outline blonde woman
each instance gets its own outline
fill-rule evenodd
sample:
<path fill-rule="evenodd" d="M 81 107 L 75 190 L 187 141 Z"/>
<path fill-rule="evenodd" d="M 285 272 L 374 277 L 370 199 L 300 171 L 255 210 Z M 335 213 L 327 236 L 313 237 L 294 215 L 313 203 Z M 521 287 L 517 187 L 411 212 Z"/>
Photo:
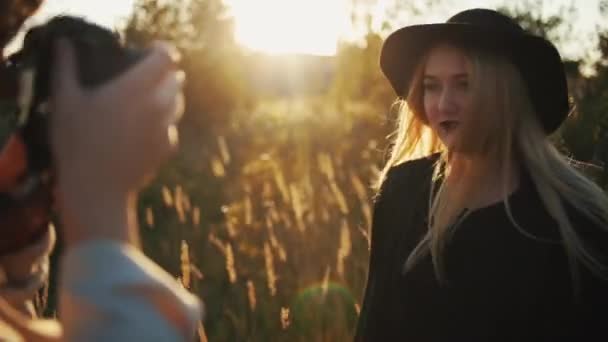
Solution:
<path fill-rule="evenodd" d="M 492 10 L 474 9 L 458 13 L 445 23 L 404 27 L 390 35 L 382 48 L 381 67 L 401 101 L 400 121 L 389 160 L 382 175 L 374 213 L 369 274 L 355 341 L 578 341 L 608 338 L 608 201 L 602 190 L 575 169 L 548 141 L 547 136 L 558 128 L 569 112 L 566 78 L 559 53 L 549 41 L 526 32 L 511 19 Z"/>

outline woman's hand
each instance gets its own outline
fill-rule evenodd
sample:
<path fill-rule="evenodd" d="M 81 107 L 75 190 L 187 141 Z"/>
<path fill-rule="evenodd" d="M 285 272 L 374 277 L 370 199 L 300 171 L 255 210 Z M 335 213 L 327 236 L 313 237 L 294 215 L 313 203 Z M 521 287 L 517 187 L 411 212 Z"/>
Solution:
<path fill-rule="evenodd" d="M 174 125 L 183 111 L 182 85 L 185 75 L 176 66 L 178 55 L 173 47 L 164 43 L 156 43 L 146 57 L 122 75 L 95 89 L 84 89 L 78 82 L 75 54 L 71 45 L 66 41 L 61 41 L 57 50 L 57 63 L 54 67 L 50 133 L 59 189 L 57 199 L 64 226 L 64 235 L 68 246 L 79 241 L 100 238 L 115 239 L 132 243 L 137 241 L 135 210 L 136 193 L 154 173 L 157 168 L 176 147 L 176 133 Z"/>

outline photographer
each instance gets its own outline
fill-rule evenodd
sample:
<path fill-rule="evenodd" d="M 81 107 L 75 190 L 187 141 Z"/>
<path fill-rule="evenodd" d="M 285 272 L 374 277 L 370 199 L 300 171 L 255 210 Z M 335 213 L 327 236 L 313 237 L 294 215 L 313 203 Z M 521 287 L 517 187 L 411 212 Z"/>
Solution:
<path fill-rule="evenodd" d="M 0 257 L 0 340 L 10 339 L 9 334 L 17 334 L 27 341 L 178 341 L 191 339 L 200 314 L 200 302 L 176 283 L 174 279 L 140 252 L 136 211 L 137 192 L 175 148 L 175 122 L 183 110 L 182 88 L 183 73 L 176 68 L 177 54 L 171 46 L 161 43 L 155 44 L 148 55 L 123 74 L 92 90 L 82 88 L 78 82 L 74 48 L 65 40 L 57 44 L 52 79 L 50 139 L 56 174 L 57 186 L 54 197 L 61 220 L 65 249 L 60 268 L 58 321 L 32 319 L 33 311 L 25 304 L 40 287 L 48 274 L 48 256 L 56 239 L 52 226 L 25 248 Z M 3 46 L 27 17 L 35 11 L 40 1 L 0 0 L 0 42 Z M 28 219 L 19 223 L 23 230 L 48 224 L 49 211 L 41 202 L 28 204 L 24 210 Z"/>

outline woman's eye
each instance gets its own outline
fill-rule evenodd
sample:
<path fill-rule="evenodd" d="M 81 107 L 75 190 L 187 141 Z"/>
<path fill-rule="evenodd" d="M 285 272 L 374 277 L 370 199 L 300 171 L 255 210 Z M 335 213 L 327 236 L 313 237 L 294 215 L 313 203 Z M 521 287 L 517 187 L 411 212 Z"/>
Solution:
<path fill-rule="evenodd" d="M 463 81 L 465 80 L 457 82 L 457 87 L 464 90 L 468 89 L 469 85 L 468 81 Z"/>
<path fill-rule="evenodd" d="M 435 83 L 423 83 L 423 89 L 426 91 L 434 91 L 439 89 L 439 85 Z"/>

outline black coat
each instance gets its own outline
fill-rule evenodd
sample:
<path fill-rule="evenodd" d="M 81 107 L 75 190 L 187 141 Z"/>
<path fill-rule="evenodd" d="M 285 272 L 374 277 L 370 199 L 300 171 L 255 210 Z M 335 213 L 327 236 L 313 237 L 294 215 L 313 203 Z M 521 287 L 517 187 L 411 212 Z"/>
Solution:
<path fill-rule="evenodd" d="M 528 232 L 551 242 L 544 242 L 527 237 L 515 228 L 506 213 L 504 204 L 500 202 L 474 211 L 461 223 L 446 248 L 445 257 L 447 282 L 440 285 L 436 279 L 430 256 L 423 258 L 407 274 L 402 271 L 407 257 L 425 233 L 431 175 L 434 159 L 430 157 L 404 163 L 391 169 L 375 203 L 372 230 L 371 253 L 368 280 L 356 333 L 355 341 L 608 341 L 608 282 L 597 277 L 582 265 L 578 265 L 581 273 L 581 294 L 576 298 L 569 264 L 556 223 L 546 212 L 531 180 L 524 173 L 518 188 L 509 198 L 512 212 L 517 223 Z M 570 220 L 591 245 L 600 251 L 608 250 L 608 234 L 570 210 Z"/>

